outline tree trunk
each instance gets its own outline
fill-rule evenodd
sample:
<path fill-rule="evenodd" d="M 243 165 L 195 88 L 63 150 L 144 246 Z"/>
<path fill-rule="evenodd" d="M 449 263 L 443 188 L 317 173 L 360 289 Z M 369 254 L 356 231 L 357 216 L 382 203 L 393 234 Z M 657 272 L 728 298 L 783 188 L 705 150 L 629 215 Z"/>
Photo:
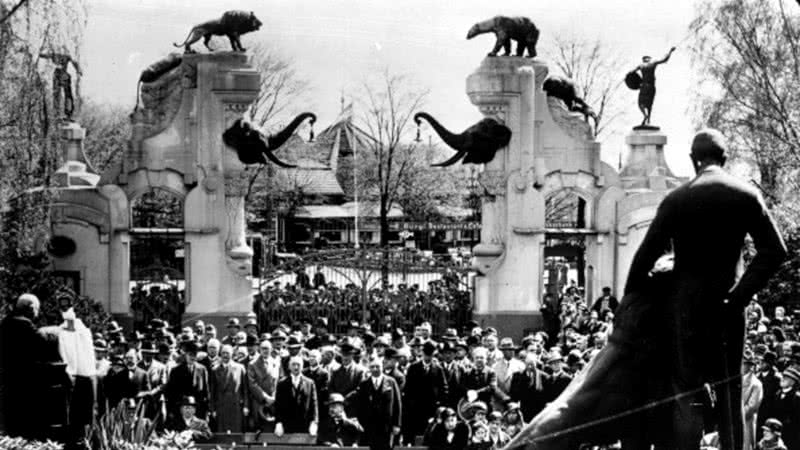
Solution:
<path fill-rule="evenodd" d="M 389 229 L 388 214 L 389 210 L 387 202 L 386 196 L 382 194 L 380 202 L 380 245 L 382 258 L 381 269 L 381 284 L 383 289 L 388 289 L 389 283 L 389 241 L 388 237 Z"/>

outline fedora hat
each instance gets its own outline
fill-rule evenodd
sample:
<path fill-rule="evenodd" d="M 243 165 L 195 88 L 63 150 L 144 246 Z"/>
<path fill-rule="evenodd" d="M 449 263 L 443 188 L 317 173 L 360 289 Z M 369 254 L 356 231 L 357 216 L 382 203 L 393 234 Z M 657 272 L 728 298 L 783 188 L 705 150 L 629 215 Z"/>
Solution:
<path fill-rule="evenodd" d="M 98 339 L 94 341 L 94 348 L 96 352 L 107 352 L 108 350 L 108 346 L 105 340 L 99 339 Z"/>
<path fill-rule="evenodd" d="M 240 328 L 240 322 L 238 318 L 233 317 L 228 319 L 227 328 Z"/>
<path fill-rule="evenodd" d="M 442 336 L 442 339 L 448 341 L 453 341 L 458 339 L 458 335 L 457 331 L 453 328 L 448 328 L 444 333 Z"/>
<path fill-rule="evenodd" d="M 425 341 L 422 345 L 423 354 L 427 355 L 429 356 L 434 354 L 438 348 L 438 346 L 434 341 L 428 340 L 429 341 Z"/>
<path fill-rule="evenodd" d="M 504 338 L 502 338 L 498 347 L 501 350 L 516 350 L 519 348 L 514 345 L 513 340 L 512 338 L 508 337 Z"/>
<path fill-rule="evenodd" d="M 183 341 L 180 346 L 182 350 L 186 353 L 197 353 L 198 351 L 198 345 L 193 341 Z"/>
<path fill-rule="evenodd" d="M 106 328 L 106 333 L 111 334 L 121 333 L 123 330 L 117 322 L 112 320 L 108 324 Z"/>
<path fill-rule="evenodd" d="M 548 355 L 546 359 L 546 363 L 549 364 L 555 362 L 563 362 L 563 356 L 559 353 L 552 353 Z"/>
<path fill-rule="evenodd" d="M 246 338 L 245 346 L 255 346 L 259 345 L 259 340 L 257 336 L 253 334 L 248 334 Z"/>
<path fill-rule="evenodd" d="M 246 327 L 251 327 L 249 326 L 258 327 L 257 319 L 255 318 L 249 318 L 246 323 L 245 326 Z"/>
<path fill-rule="evenodd" d="M 298 337 L 294 335 L 293 335 L 288 338 L 287 345 L 287 347 L 292 348 L 298 348 L 303 346 L 303 345 Z"/>
<path fill-rule="evenodd" d="M 782 431 L 782 423 L 778 419 L 772 418 L 768 418 L 764 423 L 761 429 L 767 429 L 778 435 L 780 435 Z"/>
<path fill-rule="evenodd" d="M 194 396 L 184 396 L 182 399 L 181 406 L 197 406 L 197 403 Z"/>
<path fill-rule="evenodd" d="M 153 343 L 153 342 L 148 340 L 143 342 L 141 348 L 141 352 L 145 354 L 153 354 L 157 353 L 157 352 Z"/>
<path fill-rule="evenodd" d="M 287 339 L 287 335 L 286 334 L 282 329 L 278 328 L 279 329 L 274 330 L 271 335 L 270 338 L 271 341 L 285 340 Z"/>
<path fill-rule="evenodd" d="M 343 395 L 338 393 L 331 393 L 329 396 L 327 403 L 328 405 L 339 404 L 343 404 L 345 403 L 345 399 Z"/>
<path fill-rule="evenodd" d="M 399 353 L 398 350 L 392 347 L 389 347 L 384 350 L 383 354 L 384 358 L 389 359 L 397 357 Z"/>
<path fill-rule="evenodd" d="M 794 380 L 796 385 L 800 383 L 800 369 L 799 369 L 795 367 L 789 367 L 783 371 L 783 376 L 791 379 Z"/>

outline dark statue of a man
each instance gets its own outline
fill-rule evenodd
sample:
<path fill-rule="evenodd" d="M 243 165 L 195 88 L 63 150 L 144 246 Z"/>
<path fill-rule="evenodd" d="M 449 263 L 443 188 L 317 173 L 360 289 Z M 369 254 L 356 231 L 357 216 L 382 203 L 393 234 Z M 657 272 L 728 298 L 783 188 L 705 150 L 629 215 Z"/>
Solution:
<path fill-rule="evenodd" d="M 638 66 L 626 76 L 626 83 L 630 88 L 639 90 L 638 104 L 639 108 L 643 115 L 643 119 L 641 126 L 649 126 L 651 121 L 652 108 L 656 92 L 655 81 L 655 71 L 658 65 L 666 63 L 676 48 L 672 47 L 666 55 L 660 60 L 653 61 L 651 56 L 643 56 L 642 63 Z"/>
<path fill-rule="evenodd" d="M 71 63 L 79 77 L 82 73 L 77 62 L 70 55 L 58 53 L 44 53 L 39 55 L 41 58 L 50 60 L 56 65 L 53 76 L 53 100 L 56 111 L 62 104 L 62 94 L 63 96 L 63 114 L 66 119 L 71 120 L 75 110 L 75 104 L 72 87 L 72 79 L 68 69 Z"/>

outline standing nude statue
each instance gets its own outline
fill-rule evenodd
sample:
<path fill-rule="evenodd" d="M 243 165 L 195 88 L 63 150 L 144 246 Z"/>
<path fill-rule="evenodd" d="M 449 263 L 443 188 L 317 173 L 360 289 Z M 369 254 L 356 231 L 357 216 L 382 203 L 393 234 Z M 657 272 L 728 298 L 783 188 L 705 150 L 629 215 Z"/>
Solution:
<path fill-rule="evenodd" d="M 62 104 L 62 91 L 63 93 L 63 113 L 67 120 L 71 120 L 75 109 L 71 76 L 68 71 L 68 65 L 72 64 L 77 74 L 82 75 L 81 70 L 77 62 L 68 55 L 57 53 L 47 53 L 38 55 L 42 58 L 51 60 L 56 66 L 53 76 L 53 97 L 54 105 L 56 109 Z"/>
<path fill-rule="evenodd" d="M 641 126 L 645 126 L 650 125 L 650 121 L 654 99 L 656 93 L 655 82 L 655 71 L 657 66 L 667 62 L 674 51 L 676 47 L 672 47 L 666 55 L 661 60 L 652 61 L 651 56 L 644 56 L 641 64 L 634 69 L 629 75 L 641 73 L 641 78 L 639 88 L 638 106 L 644 117 Z"/>

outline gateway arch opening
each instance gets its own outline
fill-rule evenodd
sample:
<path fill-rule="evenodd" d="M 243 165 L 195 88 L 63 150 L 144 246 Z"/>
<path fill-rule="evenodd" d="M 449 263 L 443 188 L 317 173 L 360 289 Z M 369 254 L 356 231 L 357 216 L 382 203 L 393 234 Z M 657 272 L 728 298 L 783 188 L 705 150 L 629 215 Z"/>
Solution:
<path fill-rule="evenodd" d="M 573 189 L 565 188 L 550 193 L 545 199 L 545 224 L 546 230 L 542 281 L 544 294 L 552 294 L 555 298 L 559 298 L 571 288 L 581 291 L 588 297 L 592 293 L 586 292 L 587 286 L 591 286 L 591 266 L 587 267 L 586 256 L 586 235 L 592 232 L 587 227 L 589 220 L 587 213 L 587 201 Z"/>

